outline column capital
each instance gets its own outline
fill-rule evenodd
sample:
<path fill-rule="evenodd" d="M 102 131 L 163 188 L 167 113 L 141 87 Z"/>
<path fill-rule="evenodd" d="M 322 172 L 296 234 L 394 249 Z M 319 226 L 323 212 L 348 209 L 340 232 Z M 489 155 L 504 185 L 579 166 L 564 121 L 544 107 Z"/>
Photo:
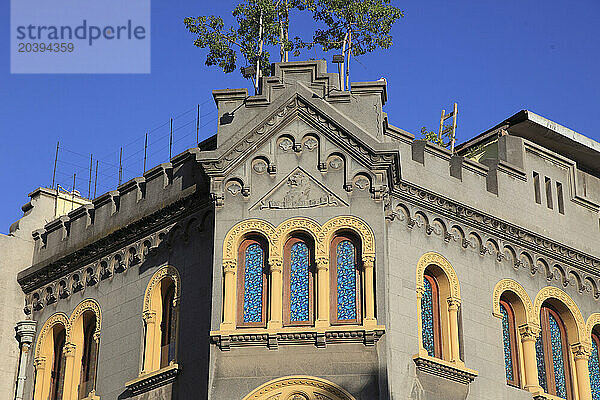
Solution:
<path fill-rule="evenodd" d="M 326 272 L 329 268 L 329 258 L 325 256 L 321 256 L 316 258 L 316 269 L 319 270 L 326 270 Z"/>
<path fill-rule="evenodd" d="M 457 311 L 460 306 L 461 302 L 461 300 L 457 298 L 451 297 L 450 297 L 447 299 L 449 310 L 453 311 Z"/>
<path fill-rule="evenodd" d="M 155 323 L 156 321 L 156 312 L 151 310 L 146 310 L 148 311 L 144 311 L 142 316 L 144 321 L 147 323 Z"/>
<path fill-rule="evenodd" d="M 582 342 L 571 345 L 571 347 L 575 360 L 581 359 L 588 360 L 591 354 L 591 346 L 588 344 L 583 344 Z"/>
<path fill-rule="evenodd" d="M 235 274 L 236 270 L 236 261 L 234 260 L 224 260 L 223 263 L 223 270 L 225 274 Z"/>
<path fill-rule="evenodd" d="M 283 270 L 283 261 L 282 259 L 277 257 L 278 258 L 272 257 L 274 258 L 269 258 L 269 262 L 270 272 L 282 272 Z"/>
<path fill-rule="evenodd" d="M 366 268 L 370 267 L 374 267 L 375 261 L 375 256 L 374 254 L 370 255 L 363 255 L 362 259 L 363 263 L 363 266 Z"/>
<path fill-rule="evenodd" d="M 21 320 L 23 321 L 18 321 L 15 327 L 17 338 L 22 345 L 28 344 L 28 345 L 32 343 L 35 336 L 36 330 L 36 321 L 30 320 Z"/>
<path fill-rule="evenodd" d="M 67 357 L 74 357 L 75 355 L 75 353 L 76 345 L 72 343 L 67 343 L 64 345 L 63 352 L 66 358 Z"/>
<path fill-rule="evenodd" d="M 535 341 L 541 331 L 540 328 L 532 324 L 524 324 L 520 326 L 519 325 L 518 330 L 522 340 L 525 341 Z"/>
<path fill-rule="evenodd" d="M 45 369 L 46 362 L 46 358 L 44 357 L 36 357 L 34 360 L 34 366 L 35 370 L 41 370 Z"/>

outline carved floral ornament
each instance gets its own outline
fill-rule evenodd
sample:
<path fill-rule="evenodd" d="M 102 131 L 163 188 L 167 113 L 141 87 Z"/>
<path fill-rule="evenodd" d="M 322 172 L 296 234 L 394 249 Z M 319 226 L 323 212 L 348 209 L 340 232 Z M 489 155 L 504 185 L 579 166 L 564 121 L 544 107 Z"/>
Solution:
<path fill-rule="evenodd" d="M 60 324 L 64 326 L 65 330 L 65 343 L 71 343 L 72 335 L 72 328 L 78 319 L 85 311 L 89 311 L 93 312 L 96 318 L 96 329 L 93 336 L 95 340 L 98 340 L 100 336 L 102 317 L 100 307 L 96 300 L 92 299 L 87 299 L 80 302 L 69 317 L 63 312 L 52 314 L 46 321 L 41 329 L 36 343 L 35 358 L 41 357 L 41 346 L 46 336 L 56 324 Z"/>
<path fill-rule="evenodd" d="M 274 399 L 281 400 L 298 400 L 302 399 L 335 400 L 356 400 L 353 396 L 340 386 L 327 380 L 320 378 L 308 376 L 289 376 L 272 380 L 260 386 L 242 399 L 245 400 L 270 400 Z"/>
<path fill-rule="evenodd" d="M 237 250 L 242 240 L 250 234 L 259 234 L 265 237 L 269 243 L 269 260 L 280 260 L 283 255 L 283 248 L 287 239 L 292 232 L 300 231 L 312 237 L 315 242 L 317 260 L 328 257 L 329 245 L 335 233 L 341 230 L 349 230 L 361 237 L 363 261 L 373 262 L 375 254 L 375 239 L 372 230 L 363 220 L 353 216 L 339 216 L 331 219 L 321 226 L 315 221 L 308 218 L 300 217 L 291 218 L 283 222 L 277 227 L 266 221 L 258 219 L 250 219 L 240 222 L 230 229 L 225 238 L 223 248 L 223 263 L 225 270 L 229 266 L 234 264 L 237 257 Z"/>

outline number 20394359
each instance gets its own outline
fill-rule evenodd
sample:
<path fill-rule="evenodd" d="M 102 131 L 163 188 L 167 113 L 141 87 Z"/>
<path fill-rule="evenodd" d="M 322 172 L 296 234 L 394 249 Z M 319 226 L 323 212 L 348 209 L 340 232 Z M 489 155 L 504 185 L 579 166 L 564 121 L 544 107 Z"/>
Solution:
<path fill-rule="evenodd" d="M 18 52 L 46 52 L 59 53 L 74 52 L 74 44 L 69 42 L 70 43 L 39 43 L 35 42 L 31 43 L 27 42 L 18 42 Z"/>

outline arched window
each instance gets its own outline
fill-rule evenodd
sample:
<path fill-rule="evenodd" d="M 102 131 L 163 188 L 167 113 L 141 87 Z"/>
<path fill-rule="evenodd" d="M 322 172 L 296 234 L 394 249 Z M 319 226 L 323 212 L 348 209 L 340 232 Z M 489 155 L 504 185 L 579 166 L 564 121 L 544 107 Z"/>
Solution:
<path fill-rule="evenodd" d="M 284 250 L 284 321 L 286 325 L 311 325 L 314 320 L 314 315 L 313 274 L 312 267 L 314 264 L 314 247 L 311 242 L 301 237 L 292 237 L 286 243 Z"/>
<path fill-rule="evenodd" d="M 593 400 L 600 400 L 600 355 L 599 353 L 600 339 L 597 333 L 595 331 L 592 335 L 592 349 L 588 364 L 589 369 L 591 389 L 592 395 Z"/>
<path fill-rule="evenodd" d="M 566 331 L 563 323 L 557 312 L 548 306 L 542 306 L 540 316 L 541 332 L 536 341 L 536 346 L 537 364 L 539 383 L 545 392 L 562 398 L 572 400 L 572 395 Z"/>
<path fill-rule="evenodd" d="M 161 283 L 162 305 L 161 336 L 161 350 L 160 367 L 162 368 L 168 366 L 170 362 L 175 359 L 175 341 L 173 337 L 176 323 L 174 307 L 175 286 L 173 280 L 163 280 Z"/>
<path fill-rule="evenodd" d="M 351 236 L 341 235 L 334 238 L 331 244 L 330 255 L 331 284 L 332 288 L 331 292 L 332 296 L 331 303 L 331 322 L 335 324 L 361 324 L 361 308 L 359 262 L 361 259 L 359 246 L 357 246 L 358 241 Z"/>
<path fill-rule="evenodd" d="M 178 271 L 173 266 L 165 266 L 156 271 L 151 278 L 146 290 L 144 301 L 143 317 L 145 324 L 145 341 L 142 373 L 149 373 L 176 362 L 177 353 L 178 304 L 181 293 L 181 282 Z"/>
<path fill-rule="evenodd" d="M 82 353 L 79 388 L 78 399 L 84 399 L 94 388 L 96 374 L 97 356 L 97 344 L 94 338 L 94 334 L 96 331 L 96 317 L 94 313 L 90 311 L 86 311 L 83 315 L 83 351 Z"/>
<path fill-rule="evenodd" d="M 517 337 L 514 311 L 509 303 L 501 299 L 500 302 L 500 311 L 502 315 L 502 329 L 506 378 L 508 384 L 514 386 L 519 387 L 519 369 L 518 354 Z"/>
<path fill-rule="evenodd" d="M 421 299 L 422 336 L 423 345 L 429 356 L 433 357 L 442 358 L 441 336 L 440 323 L 439 296 L 439 288 L 436 279 L 430 274 L 427 271 L 424 276 L 424 284 L 425 290 Z"/>
<path fill-rule="evenodd" d="M 238 326 L 257 327 L 262 327 L 266 326 L 266 308 L 267 288 L 266 269 L 267 255 L 266 251 L 267 247 L 262 240 L 254 239 L 248 239 L 243 241 L 239 248 L 238 261 L 238 267 L 239 271 L 238 276 Z"/>
<path fill-rule="evenodd" d="M 53 353 L 51 369 L 51 373 L 50 394 L 49 399 L 54 400 L 58 400 L 62 399 L 65 374 L 65 360 L 64 349 L 66 337 L 66 332 L 64 326 L 60 325 L 55 325 L 53 329 Z"/>

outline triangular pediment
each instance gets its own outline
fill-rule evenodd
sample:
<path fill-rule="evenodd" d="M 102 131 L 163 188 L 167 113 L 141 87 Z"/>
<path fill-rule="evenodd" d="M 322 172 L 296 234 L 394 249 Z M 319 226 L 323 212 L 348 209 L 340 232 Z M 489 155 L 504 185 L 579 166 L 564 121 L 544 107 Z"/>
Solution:
<path fill-rule="evenodd" d="M 251 210 L 272 209 L 298 209 L 324 207 L 330 207 L 349 206 L 346 202 L 315 179 L 303 169 L 301 167 L 297 167 L 288 174 L 287 176 L 250 208 Z"/>
<path fill-rule="evenodd" d="M 355 159 L 368 168 L 386 169 L 391 168 L 391 174 L 394 182 L 398 180 L 400 175 L 399 166 L 399 153 L 396 145 L 377 141 L 332 106 L 322 99 L 314 96 L 314 93 L 303 87 L 297 85 L 295 93 L 288 97 L 279 99 L 264 110 L 263 114 L 250 121 L 225 143 L 214 151 L 204 152 L 200 160 L 206 172 L 210 175 L 225 175 L 251 155 L 259 146 L 267 141 L 295 118 L 300 118 L 326 137 L 333 143 L 346 151 Z M 249 131 L 248 126 L 254 126 Z"/>

